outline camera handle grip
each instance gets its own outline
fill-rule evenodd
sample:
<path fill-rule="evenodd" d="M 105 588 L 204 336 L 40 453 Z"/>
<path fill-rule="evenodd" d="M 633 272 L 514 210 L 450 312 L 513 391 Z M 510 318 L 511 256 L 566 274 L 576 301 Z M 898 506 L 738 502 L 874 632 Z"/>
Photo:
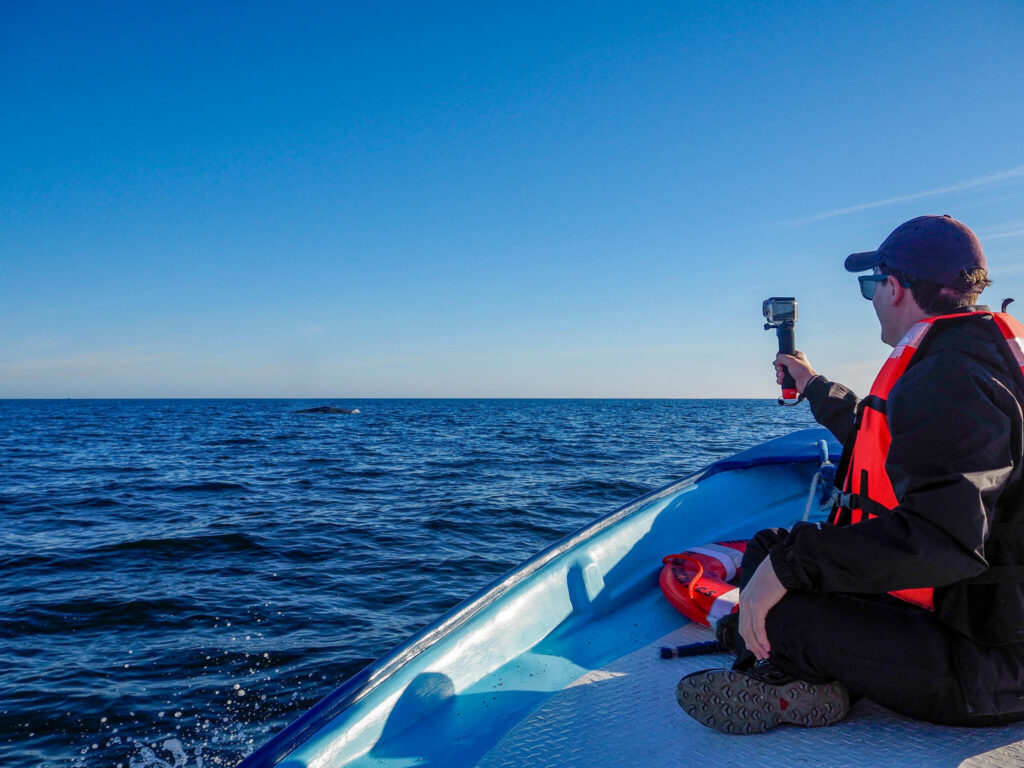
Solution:
<path fill-rule="evenodd" d="M 788 323 L 784 323 L 776 328 L 778 343 L 778 351 L 783 354 L 794 355 L 796 351 L 795 342 L 795 330 L 794 325 Z M 782 392 L 782 398 L 788 400 L 796 399 L 799 395 L 796 389 L 796 383 L 794 379 L 787 369 L 781 384 Z"/>

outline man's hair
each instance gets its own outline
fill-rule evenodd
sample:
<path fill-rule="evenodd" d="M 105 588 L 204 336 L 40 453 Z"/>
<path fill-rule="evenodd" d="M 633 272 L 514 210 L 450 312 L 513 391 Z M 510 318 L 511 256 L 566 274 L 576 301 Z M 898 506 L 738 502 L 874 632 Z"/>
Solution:
<path fill-rule="evenodd" d="M 953 313 L 960 309 L 976 304 L 981 293 L 991 282 L 985 268 L 979 267 L 962 271 L 954 286 L 947 286 L 914 278 L 894 270 L 883 264 L 879 267 L 882 273 L 896 277 L 903 283 L 909 285 L 912 296 L 920 308 L 928 315 L 939 315 Z"/>

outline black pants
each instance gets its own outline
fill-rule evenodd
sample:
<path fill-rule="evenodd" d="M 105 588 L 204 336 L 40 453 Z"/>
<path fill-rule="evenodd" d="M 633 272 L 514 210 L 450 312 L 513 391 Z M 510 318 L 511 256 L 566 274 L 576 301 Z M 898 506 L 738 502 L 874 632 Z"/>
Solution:
<path fill-rule="evenodd" d="M 842 681 L 855 697 L 866 697 L 892 710 L 914 718 L 947 725 L 997 725 L 1024 718 L 1024 713 L 1013 716 L 980 716 L 968 714 L 966 701 L 955 669 L 949 633 L 928 611 L 887 596 L 797 592 L 788 592 L 767 616 L 766 629 L 771 648 L 770 661 L 782 671 L 809 682 Z M 786 530 L 772 529 L 762 531 L 749 542 L 742 563 L 742 587 L 749 580 L 771 546 L 785 538 Z M 739 641 L 739 665 L 748 654 Z"/>

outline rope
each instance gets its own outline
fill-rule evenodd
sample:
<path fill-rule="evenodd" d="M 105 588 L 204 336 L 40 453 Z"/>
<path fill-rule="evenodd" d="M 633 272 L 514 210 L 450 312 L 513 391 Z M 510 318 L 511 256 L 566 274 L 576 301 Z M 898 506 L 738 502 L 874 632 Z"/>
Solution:
<path fill-rule="evenodd" d="M 822 500 L 820 505 L 821 509 L 831 508 L 835 503 L 837 492 L 834 486 L 834 482 L 836 467 L 830 460 L 827 441 L 819 439 L 818 444 L 821 460 L 818 470 L 812 478 L 804 511 L 801 521 L 805 522 L 809 520 L 810 513 L 819 481 L 821 482 Z M 827 484 L 832 484 L 833 488 L 829 496 L 825 496 Z"/>
<path fill-rule="evenodd" d="M 704 573 L 704 566 L 700 561 L 693 557 L 684 553 L 669 555 L 663 558 L 663 564 L 668 564 L 671 560 L 673 565 L 679 565 L 683 568 L 683 564 L 687 561 L 694 563 L 697 569 L 696 575 L 691 578 L 688 585 L 688 591 L 690 599 L 695 599 L 694 590 L 696 584 L 702 577 Z"/>
<path fill-rule="evenodd" d="M 812 479 L 808 496 L 803 515 L 801 519 L 804 522 L 808 521 L 818 482 L 821 477 L 820 471 L 815 473 L 814 477 Z"/>

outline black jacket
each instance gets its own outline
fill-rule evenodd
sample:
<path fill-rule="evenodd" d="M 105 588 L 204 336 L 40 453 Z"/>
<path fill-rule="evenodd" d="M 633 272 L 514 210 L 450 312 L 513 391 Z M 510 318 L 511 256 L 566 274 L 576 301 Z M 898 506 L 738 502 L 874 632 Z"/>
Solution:
<path fill-rule="evenodd" d="M 886 466 L 900 505 L 890 513 L 852 526 L 799 524 L 770 553 L 775 572 L 786 589 L 865 593 L 880 593 L 916 587 L 935 587 L 936 618 L 949 630 L 965 691 L 978 714 L 1024 711 L 1024 585 L 1018 580 L 1007 583 L 984 583 L 989 566 L 1024 566 L 1024 435 L 1024 381 L 995 335 L 998 331 L 989 317 L 973 317 L 936 325 L 912 363 L 888 395 L 887 412 L 892 438 Z M 818 375 L 804 389 L 815 418 L 851 449 L 859 399 L 849 390 Z"/>

